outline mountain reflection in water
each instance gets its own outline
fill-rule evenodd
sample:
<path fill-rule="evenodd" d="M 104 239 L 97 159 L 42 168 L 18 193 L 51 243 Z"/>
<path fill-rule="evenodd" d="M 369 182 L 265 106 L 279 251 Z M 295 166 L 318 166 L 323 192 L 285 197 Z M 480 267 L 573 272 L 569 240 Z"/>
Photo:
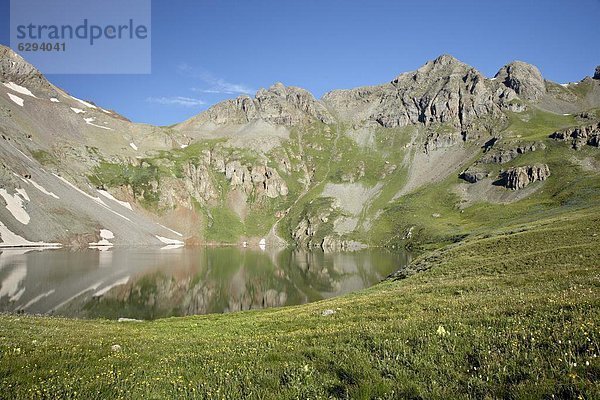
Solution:
<path fill-rule="evenodd" d="M 200 247 L 162 250 L 150 248 L 114 248 L 107 251 L 88 250 L 84 251 L 15 249 L 0 251 L 0 311 L 52 314 L 86 318 L 95 317 L 114 319 L 120 317 L 146 319 L 174 316 L 226 312 L 301 304 L 352 292 L 375 284 L 409 261 L 409 254 L 373 249 L 350 253 L 330 253 L 296 250 L 263 251 L 233 247 Z"/>

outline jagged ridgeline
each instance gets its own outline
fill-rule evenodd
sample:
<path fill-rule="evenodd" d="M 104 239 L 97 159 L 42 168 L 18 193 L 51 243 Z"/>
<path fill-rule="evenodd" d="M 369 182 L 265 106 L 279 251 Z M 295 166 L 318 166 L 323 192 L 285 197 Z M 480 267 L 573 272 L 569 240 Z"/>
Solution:
<path fill-rule="evenodd" d="M 303 89 L 276 84 L 255 94 L 221 102 L 182 123 L 165 128 L 135 123 L 88 100 L 77 99 L 47 81 L 40 72 L 5 46 L 0 48 L 0 196 L 0 244 L 55 243 L 83 246 L 104 241 L 114 244 L 207 243 L 258 243 L 263 237 L 268 245 L 293 244 L 330 250 L 375 245 L 393 245 L 439 243 L 461 240 L 466 235 L 476 235 L 479 229 L 533 220 L 542 215 L 599 202 L 600 72 L 575 83 L 559 84 L 544 79 L 536 67 L 519 61 L 503 66 L 492 79 L 447 54 L 381 85 L 331 91 L 319 100 Z"/>

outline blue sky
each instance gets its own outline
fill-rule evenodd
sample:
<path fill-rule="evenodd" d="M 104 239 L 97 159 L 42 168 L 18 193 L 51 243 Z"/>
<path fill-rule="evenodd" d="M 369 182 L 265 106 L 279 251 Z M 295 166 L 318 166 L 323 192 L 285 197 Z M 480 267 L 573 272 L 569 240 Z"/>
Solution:
<path fill-rule="evenodd" d="M 518 59 L 537 65 L 546 78 L 559 82 L 577 81 L 591 73 L 600 62 L 600 25 L 597 20 L 600 15 L 600 0 L 500 1 L 478 1 L 304 0 L 300 1 L 158 0 L 152 2 L 152 75 L 48 75 L 51 81 L 77 97 L 92 100 L 104 107 L 114 109 L 136 122 L 169 125 L 190 117 L 219 101 L 268 86 L 277 81 L 306 88 L 319 98 L 329 90 L 388 82 L 400 73 L 414 69 L 443 53 L 448 53 L 491 76 L 506 63 Z M 0 43 L 9 44 L 9 0 L 0 0 Z"/>

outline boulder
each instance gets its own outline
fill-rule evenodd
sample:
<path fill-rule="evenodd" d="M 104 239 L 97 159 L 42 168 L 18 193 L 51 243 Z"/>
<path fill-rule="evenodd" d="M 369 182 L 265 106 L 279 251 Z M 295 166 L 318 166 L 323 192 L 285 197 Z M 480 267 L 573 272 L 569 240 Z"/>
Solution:
<path fill-rule="evenodd" d="M 489 175 L 488 172 L 480 170 L 475 169 L 471 167 L 464 171 L 460 174 L 460 178 L 461 178 L 470 183 L 475 183 L 485 178 Z"/>

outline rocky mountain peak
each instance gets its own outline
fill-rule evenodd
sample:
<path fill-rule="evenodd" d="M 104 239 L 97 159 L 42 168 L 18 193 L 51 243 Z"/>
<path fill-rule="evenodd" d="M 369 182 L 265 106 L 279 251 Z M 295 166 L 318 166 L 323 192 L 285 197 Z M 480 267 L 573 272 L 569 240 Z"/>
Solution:
<path fill-rule="evenodd" d="M 479 71 L 449 55 L 444 55 L 428 62 L 415 71 L 401 74 L 388 84 L 345 90 L 339 90 L 328 93 L 323 99 L 328 106 L 336 115 L 357 125 L 377 124 L 386 127 L 398 127 L 410 125 L 422 125 L 427 126 L 443 124 L 456 129 L 450 141 L 457 140 L 459 131 L 473 133 L 491 130 L 504 117 L 494 98 L 493 88 Z"/>
<path fill-rule="evenodd" d="M 600 65 L 595 68 L 595 72 L 593 76 L 593 80 L 594 79 L 600 80 Z"/>
<path fill-rule="evenodd" d="M 429 61 L 415 71 L 400 74 L 391 83 L 396 84 L 406 81 L 415 81 L 421 83 L 437 78 L 449 76 L 456 73 L 462 73 L 469 69 L 473 69 L 471 67 L 448 54 L 444 54 L 434 59 Z"/>
<path fill-rule="evenodd" d="M 271 86 L 267 89 L 263 88 L 259 89 L 256 94 L 256 97 L 262 97 L 266 95 L 276 95 L 276 96 L 285 98 L 287 95 L 288 89 L 284 84 L 280 82 L 276 82 Z M 289 88 L 292 89 L 292 87 Z"/>
<path fill-rule="evenodd" d="M 463 64 L 461 62 L 451 55 L 447 54 L 442 54 L 432 61 L 433 64 L 442 65 L 447 65 L 453 63 L 459 63 Z"/>
<path fill-rule="evenodd" d="M 207 123 L 212 123 L 217 125 L 242 124 L 258 120 L 262 120 L 275 125 L 288 126 L 296 126 L 309 124 L 315 121 L 320 121 L 324 123 L 334 123 L 334 119 L 323 104 L 314 98 L 312 94 L 306 90 L 298 87 L 288 86 L 278 82 L 267 89 L 263 88 L 258 90 L 254 98 L 244 95 L 233 100 L 229 100 L 219 103 L 180 125 L 181 130 L 194 130 Z"/>
<path fill-rule="evenodd" d="M 514 61 L 501 68 L 495 77 L 497 79 L 507 87 L 514 90 L 519 96 L 527 100 L 537 100 L 546 94 L 546 88 L 544 80 L 539 70 L 536 66 L 520 61 Z"/>
<path fill-rule="evenodd" d="M 8 47 L 0 45 L 0 80 L 8 82 L 12 82 L 30 87 L 36 89 L 45 89 L 50 90 L 53 88 L 40 71 L 26 61 L 18 54 Z"/>

